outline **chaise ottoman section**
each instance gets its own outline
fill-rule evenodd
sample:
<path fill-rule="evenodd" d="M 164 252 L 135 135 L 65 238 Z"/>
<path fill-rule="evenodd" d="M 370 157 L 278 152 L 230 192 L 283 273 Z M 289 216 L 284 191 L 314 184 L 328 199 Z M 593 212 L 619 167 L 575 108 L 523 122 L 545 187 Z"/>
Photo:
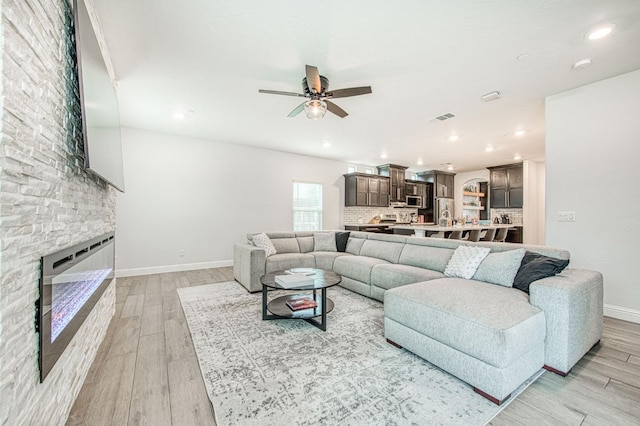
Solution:
<path fill-rule="evenodd" d="M 545 316 L 543 311 L 529 304 L 527 295 L 519 290 L 487 283 L 457 278 L 446 278 L 389 289 L 384 295 L 385 337 L 391 341 L 410 350 L 475 387 L 478 391 L 496 402 L 500 402 L 528 378 L 541 369 L 544 363 Z"/>

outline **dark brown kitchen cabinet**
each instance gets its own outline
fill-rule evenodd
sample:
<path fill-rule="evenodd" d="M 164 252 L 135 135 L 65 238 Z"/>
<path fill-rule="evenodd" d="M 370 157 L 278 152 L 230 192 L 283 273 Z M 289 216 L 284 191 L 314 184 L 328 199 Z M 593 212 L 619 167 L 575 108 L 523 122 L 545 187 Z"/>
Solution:
<path fill-rule="evenodd" d="M 490 208 L 522 208 L 524 195 L 523 190 L 523 167 L 521 163 L 519 164 L 513 164 L 489 168 L 490 172 L 490 181 L 491 185 L 490 194 Z"/>
<path fill-rule="evenodd" d="M 426 208 L 428 205 L 429 197 L 431 197 L 430 185 L 426 183 L 421 181 L 411 180 L 405 180 L 405 192 L 407 197 L 412 196 L 416 196 L 421 197 L 421 203 L 415 207 L 420 208 Z M 408 204 L 409 208 L 414 206 Z"/>
<path fill-rule="evenodd" d="M 354 206 L 389 207 L 389 178 L 380 176 L 358 173 L 353 173 L 349 174 L 345 174 L 345 207 Z"/>
<path fill-rule="evenodd" d="M 378 169 L 380 176 L 385 176 L 389 177 L 389 202 L 406 202 L 406 196 L 405 185 L 406 171 L 407 167 L 391 164 L 378 166 Z"/>
<path fill-rule="evenodd" d="M 425 172 L 421 172 L 417 173 L 418 179 L 427 182 L 433 183 L 433 196 L 436 198 L 454 198 L 454 173 L 450 173 L 439 171 L 429 171 Z"/>

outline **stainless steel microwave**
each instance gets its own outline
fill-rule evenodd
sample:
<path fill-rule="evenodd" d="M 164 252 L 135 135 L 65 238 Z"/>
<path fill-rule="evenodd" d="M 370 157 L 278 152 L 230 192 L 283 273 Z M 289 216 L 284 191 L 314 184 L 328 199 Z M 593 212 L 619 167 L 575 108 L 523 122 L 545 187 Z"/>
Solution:
<path fill-rule="evenodd" d="M 422 198 L 423 197 L 419 196 L 410 195 L 406 197 L 406 201 L 407 207 L 422 207 Z"/>

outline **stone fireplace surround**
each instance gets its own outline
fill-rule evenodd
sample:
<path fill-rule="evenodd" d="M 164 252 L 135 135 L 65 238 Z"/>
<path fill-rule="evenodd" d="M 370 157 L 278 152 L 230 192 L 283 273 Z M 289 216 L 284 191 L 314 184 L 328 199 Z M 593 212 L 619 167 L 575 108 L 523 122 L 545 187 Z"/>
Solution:
<path fill-rule="evenodd" d="M 72 21 L 71 7 L 68 0 L 3 0 L 0 4 L 2 19 L 2 104 L 0 154 L 0 393 L 0 424 L 64 424 L 104 336 L 115 309 L 115 279 L 107 288 L 95 307 L 44 382 L 40 383 L 38 365 L 38 336 L 35 329 L 35 303 L 38 298 L 40 257 L 114 230 L 116 191 L 84 170 L 77 89 L 70 38 Z"/>

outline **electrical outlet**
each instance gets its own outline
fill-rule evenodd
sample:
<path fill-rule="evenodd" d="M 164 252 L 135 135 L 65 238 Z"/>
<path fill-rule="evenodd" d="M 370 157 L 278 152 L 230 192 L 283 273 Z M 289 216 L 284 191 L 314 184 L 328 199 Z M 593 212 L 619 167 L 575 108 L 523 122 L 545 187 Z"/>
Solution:
<path fill-rule="evenodd" d="M 557 214 L 557 221 L 560 222 L 575 222 L 575 212 L 573 211 L 559 211 Z"/>

